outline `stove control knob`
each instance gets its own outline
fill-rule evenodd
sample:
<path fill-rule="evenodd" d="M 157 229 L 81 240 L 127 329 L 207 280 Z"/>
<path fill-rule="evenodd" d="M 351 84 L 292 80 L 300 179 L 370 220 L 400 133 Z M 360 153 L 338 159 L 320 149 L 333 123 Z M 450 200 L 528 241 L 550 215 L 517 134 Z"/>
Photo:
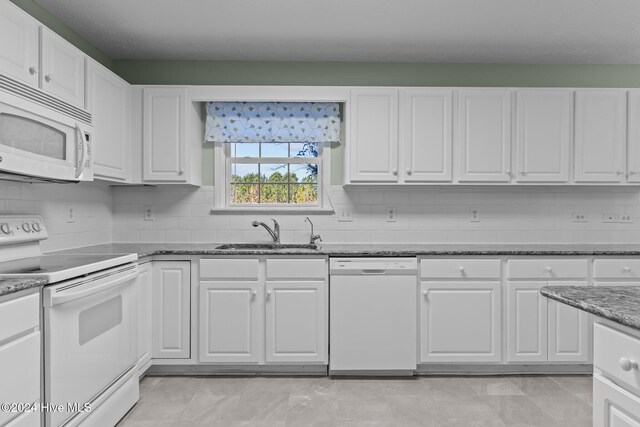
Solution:
<path fill-rule="evenodd" d="M 42 229 L 40 224 L 38 223 L 40 222 L 33 222 L 32 225 L 32 229 L 36 232 L 40 232 Z"/>
<path fill-rule="evenodd" d="M 29 223 L 25 223 L 22 225 L 22 229 L 26 232 L 30 232 L 31 231 L 31 227 Z"/>
<path fill-rule="evenodd" d="M 0 230 L 2 233 L 7 235 L 11 233 L 11 230 L 9 224 L 5 223 L 4 222 L 1 226 L 0 224 Z"/>

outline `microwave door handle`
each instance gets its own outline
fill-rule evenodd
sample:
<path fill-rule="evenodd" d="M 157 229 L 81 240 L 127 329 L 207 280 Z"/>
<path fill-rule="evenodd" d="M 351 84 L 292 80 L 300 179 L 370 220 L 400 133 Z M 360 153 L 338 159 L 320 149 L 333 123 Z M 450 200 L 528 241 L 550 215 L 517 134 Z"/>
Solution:
<path fill-rule="evenodd" d="M 81 159 L 78 165 L 77 165 L 75 177 L 77 179 L 80 177 L 84 170 L 86 165 L 86 144 L 84 140 L 82 129 L 81 129 L 79 124 L 76 123 L 76 128 L 75 128 L 78 140 L 76 144 L 79 144 L 81 148 Z"/>
<path fill-rule="evenodd" d="M 54 293 L 51 297 L 51 306 L 53 306 L 68 302 L 77 299 L 82 298 L 113 288 L 120 286 L 138 277 L 139 273 L 135 271 L 114 281 L 106 281 L 106 282 L 96 286 L 79 286 L 77 290 L 62 291 L 58 296 Z"/>

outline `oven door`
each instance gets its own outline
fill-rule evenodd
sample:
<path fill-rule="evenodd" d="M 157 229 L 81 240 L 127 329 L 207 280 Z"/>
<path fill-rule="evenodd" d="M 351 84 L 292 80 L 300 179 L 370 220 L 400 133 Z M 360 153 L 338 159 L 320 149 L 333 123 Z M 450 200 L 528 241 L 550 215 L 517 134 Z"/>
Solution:
<path fill-rule="evenodd" d="M 66 405 L 78 403 L 80 408 L 97 397 L 113 383 L 135 366 L 137 359 L 137 312 L 136 299 L 138 273 L 137 265 L 100 273 L 77 280 L 44 288 L 45 356 L 45 402 L 55 405 L 64 405 L 64 411 L 46 411 L 47 427 L 60 426 L 78 413 Z"/>
<path fill-rule="evenodd" d="M 63 181 L 72 181 L 91 180 L 90 135 L 83 126 L 71 119 L 42 107 L 23 100 L 16 100 L 8 103 L 0 96 L 0 171 L 44 179 Z"/>

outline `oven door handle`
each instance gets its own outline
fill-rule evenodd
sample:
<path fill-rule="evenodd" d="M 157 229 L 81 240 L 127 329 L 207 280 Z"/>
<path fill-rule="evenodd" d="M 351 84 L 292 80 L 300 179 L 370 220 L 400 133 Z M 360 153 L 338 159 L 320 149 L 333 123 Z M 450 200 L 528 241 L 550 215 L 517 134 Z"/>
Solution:
<path fill-rule="evenodd" d="M 120 286 L 138 277 L 138 270 L 111 281 L 106 281 L 102 284 L 91 286 L 79 286 L 79 289 L 75 290 L 68 290 L 62 291 L 58 294 L 51 295 L 51 306 L 53 306 L 68 302 L 77 299 L 82 298 L 107 290 Z"/>

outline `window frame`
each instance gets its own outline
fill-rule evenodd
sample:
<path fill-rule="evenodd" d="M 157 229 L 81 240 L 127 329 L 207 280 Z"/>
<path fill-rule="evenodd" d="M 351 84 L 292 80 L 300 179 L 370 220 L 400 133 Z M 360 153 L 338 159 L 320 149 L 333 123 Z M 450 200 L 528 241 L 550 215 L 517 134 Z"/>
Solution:
<path fill-rule="evenodd" d="M 318 195 L 318 203 L 313 205 L 285 203 L 279 204 L 238 204 L 232 205 L 230 201 L 231 185 L 231 143 L 214 143 L 214 178 L 215 194 L 213 211 L 276 212 L 288 212 L 292 213 L 334 211 L 328 204 L 328 197 L 325 197 L 325 193 L 330 187 L 330 160 L 331 156 L 330 143 L 318 143 L 318 154 L 317 158 L 301 157 L 255 157 L 237 158 L 236 163 L 291 164 L 303 164 L 310 163 L 308 159 L 315 159 L 314 163 L 318 165 L 317 189 Z M 297 143 L 295 140 L 289 143 Z"/>

